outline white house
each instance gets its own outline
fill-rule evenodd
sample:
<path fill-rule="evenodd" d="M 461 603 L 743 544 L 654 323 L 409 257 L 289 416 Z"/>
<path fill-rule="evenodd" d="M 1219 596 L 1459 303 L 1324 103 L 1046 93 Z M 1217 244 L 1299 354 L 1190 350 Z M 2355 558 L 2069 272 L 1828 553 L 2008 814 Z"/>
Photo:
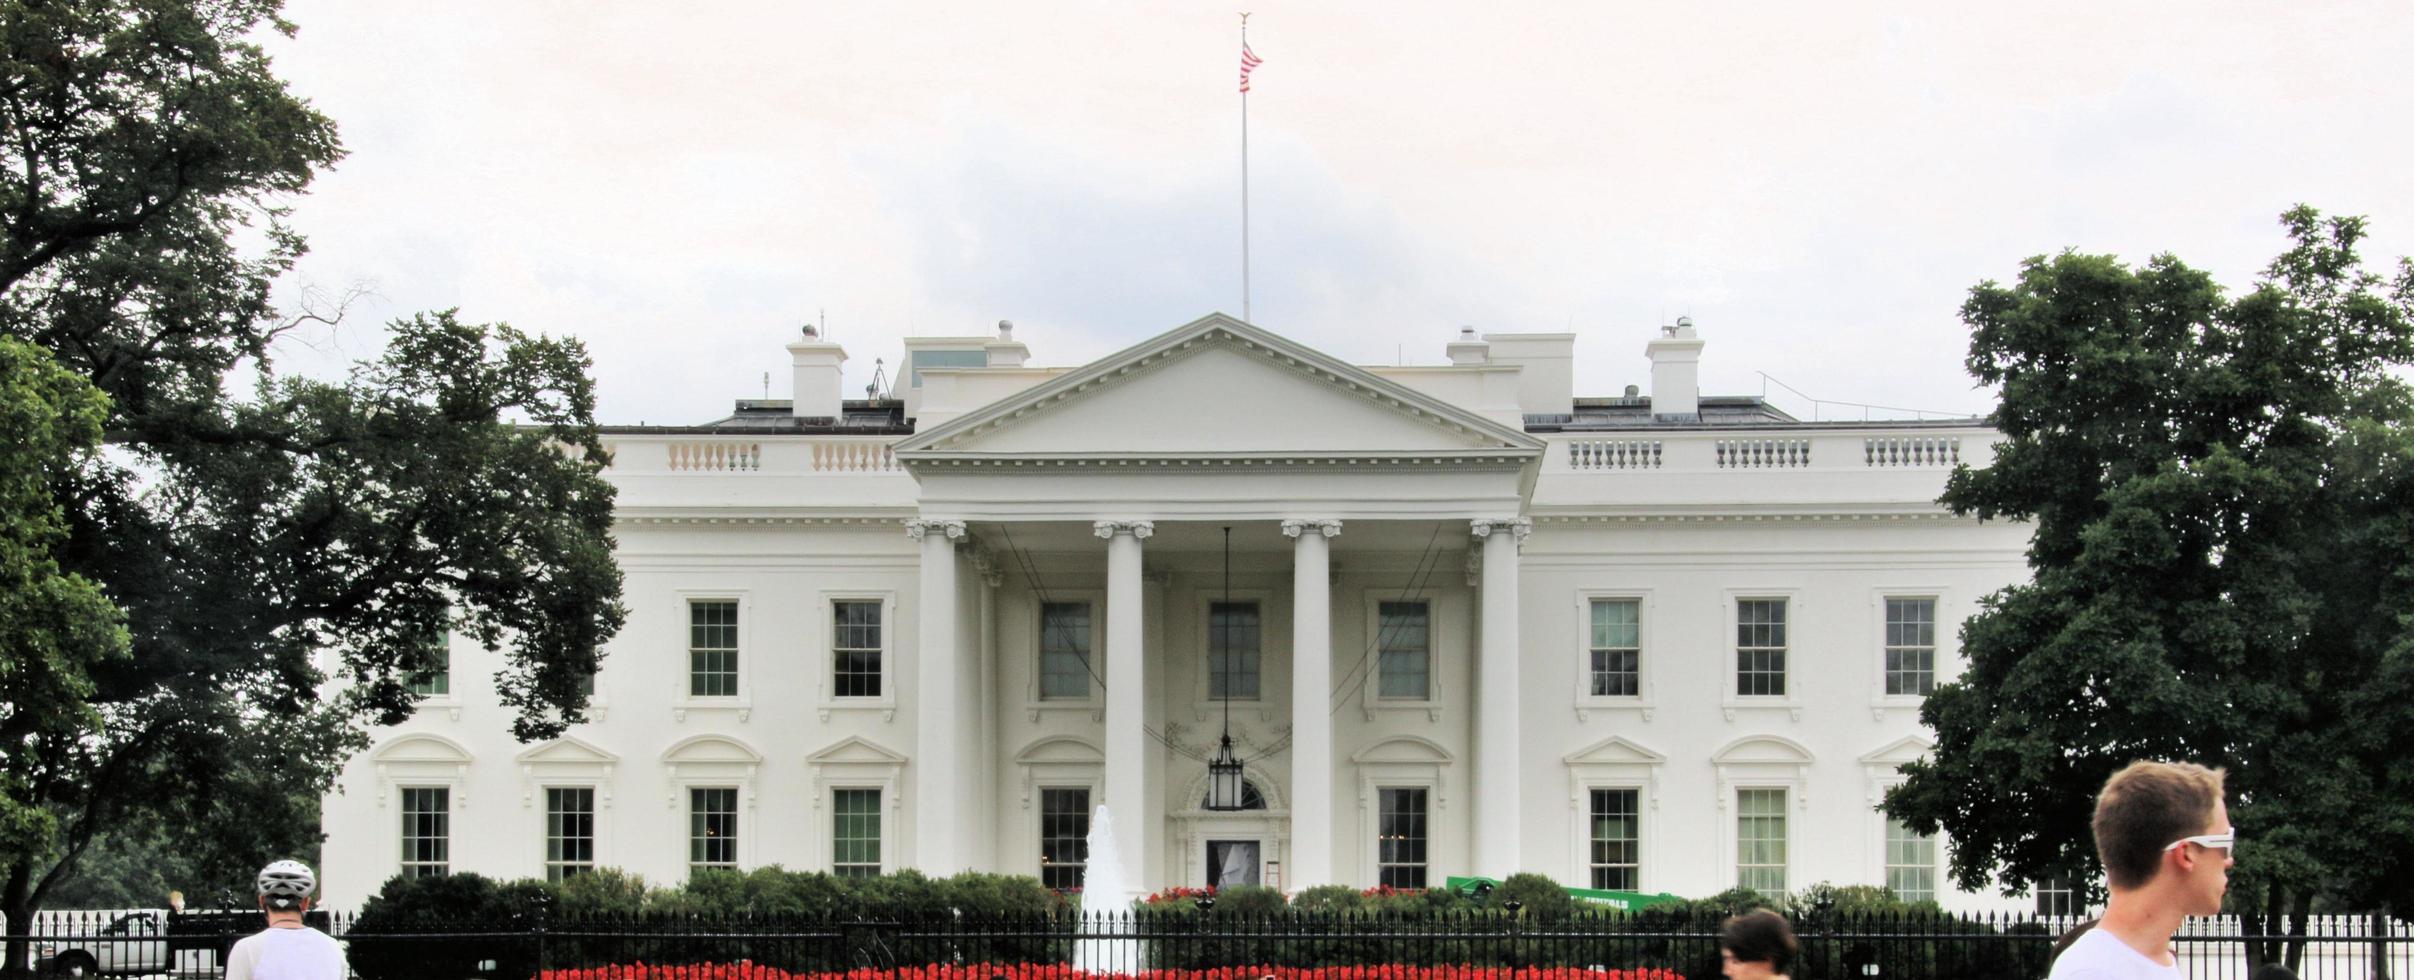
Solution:
<path fill-rule="evenodd" d="M 1700 895 L 1730 887 L 1879 882 L 1962 906 L 1999 901 L 1949 891 L 1937 842 L 1910 836 L 1873 809 L 1901 763 L 1926 751 L 1920 692 L 1960 670 L 1955 629 L 1986 593 L 2024 578 L 2024 527 L 1950 517 L 1933 502 L 1954 463 L 1987 461 L 1997 434 L 1979 422 L 1802 422 L 1751 397 L 1702 397 L 1695 381 L 1704 342 L 1683 322 L 1646 342 L 1649 394 L 1576 398 L 1572 334 L 1460 335 L 1443 366 L 1364 367 L 1217 314 L 1079 368 L 1035 368 L 1006 324 L 995 337 L 912 338 L 895 400 L 842 401 L 839 346 L 810 336 L 792 345 L 793 401 L 740 401 L 733 415 L 701 426 L 608 428 L 629 617 L 596 681 L 592 720 L 550 744 L 516 744 L 486 678 L 491 655 L 460 641 L 415 719 L 377 734 L 325 802 L 327 898 L 351 907 L 397 872 L 450 869 L 517 878 L 614 865 L 673 883 L 698 866 L 1009 872 L 1078 884 L 1092 810 L 1107 806 L 1138 884 L 1439 884 L 1446 875 L 1539 871 L 1571 884 Z M 1205 810 L 1207 767 L 1227 719 L 1249 783 L 1249 809 Z"/>

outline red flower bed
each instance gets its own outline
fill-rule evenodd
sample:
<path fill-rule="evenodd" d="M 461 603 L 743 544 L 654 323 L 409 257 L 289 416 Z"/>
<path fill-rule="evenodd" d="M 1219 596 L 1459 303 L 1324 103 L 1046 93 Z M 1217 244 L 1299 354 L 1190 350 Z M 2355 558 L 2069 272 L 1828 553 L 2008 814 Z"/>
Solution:
<path fill-rule="evenodd" d="M 1684 980 L 1680 974 L 1664 969 L 1593 970 L 1561 967 L 1529 968 L 1448 966 L 1428 967 L 1393 965 L 1302 968 L 1288 967 L 1233 967 L 1204 970 L 1150 970 L 1132 974 L 1096 974 L 1080 972 L 1065 964 L 1031 965 L 953 965 L 822 973 L 794 973 L 746 962 L 727 964 L 668 965 L 637 964 L 543 972 L 539 980 L 1002 980 L 1095 980 L 1106 977 L 1128 977 L 1134 980 Z"/>

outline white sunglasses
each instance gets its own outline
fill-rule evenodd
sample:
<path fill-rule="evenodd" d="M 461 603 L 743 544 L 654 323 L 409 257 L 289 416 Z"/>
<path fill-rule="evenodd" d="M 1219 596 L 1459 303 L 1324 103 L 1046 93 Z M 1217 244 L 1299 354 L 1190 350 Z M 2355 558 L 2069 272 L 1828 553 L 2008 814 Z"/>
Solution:
<path fill-rule="evenodd" d="M 2175 850 L 2187 844 L 2196 844 L 2203 847 L 2223 850 L 2234 854 L 2235 840 L 2235 831 L 2228 833 L 2200 835 L 2183 838 L 2166 846 L 2165 852 Z"/>

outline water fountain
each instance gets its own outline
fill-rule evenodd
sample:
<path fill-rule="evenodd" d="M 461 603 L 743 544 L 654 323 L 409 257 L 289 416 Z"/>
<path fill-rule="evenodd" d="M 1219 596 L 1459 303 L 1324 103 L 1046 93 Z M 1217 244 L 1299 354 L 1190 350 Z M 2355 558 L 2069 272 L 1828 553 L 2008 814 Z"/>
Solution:
<path fill-rule="evenodd" d="M 1096 807 L 1087 838 L 1086 868 L 1081 899 L 1081 933 L 1086 936 L 1129 935 L 1132 925 L 1130 909 L 1134 896 L 1114 840 L 1109 810 L 1103 805 Z M 1076 941 L 1073 965 L 1078 972 L 1100 974 L 1131 974 L 1141 970 L 1141 943 L 1135 938 L 1092 938 Z"/>

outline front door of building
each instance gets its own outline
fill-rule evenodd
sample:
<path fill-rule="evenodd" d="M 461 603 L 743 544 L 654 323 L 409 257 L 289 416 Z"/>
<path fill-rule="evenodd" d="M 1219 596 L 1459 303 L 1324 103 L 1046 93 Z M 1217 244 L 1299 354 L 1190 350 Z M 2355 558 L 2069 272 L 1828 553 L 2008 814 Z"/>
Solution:
<path fill-rule="evenodd" d="M 1207 880 L 1211 887 L 1222 889 L 1240 885 L 1257 885 L 1261 883 L 1261 846 L 1258 840 L 1232 840 L 1214 839 L 1206 842 L 1206 858 Z"/>

